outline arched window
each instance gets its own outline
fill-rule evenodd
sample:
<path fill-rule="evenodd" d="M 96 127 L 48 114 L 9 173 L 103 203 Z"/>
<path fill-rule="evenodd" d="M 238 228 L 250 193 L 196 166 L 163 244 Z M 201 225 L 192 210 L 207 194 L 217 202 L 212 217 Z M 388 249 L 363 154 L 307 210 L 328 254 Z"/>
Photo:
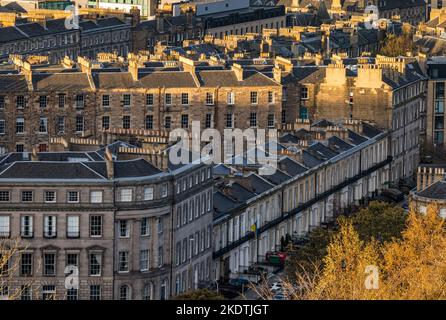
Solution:
<path fill-rule="evenodd" d="M 120 300 L 130 300 L 130 287 L 127 285 L 122 285 L 119 290 L 120 296 L 119 295 Z"/>
<path fill-rule="evenodd" d="M 148 283 L 144 285 L 142 295 L 142 299 L 145 300 L 152 300 L 153 298 L 153 287 L 151 283 Z"/>

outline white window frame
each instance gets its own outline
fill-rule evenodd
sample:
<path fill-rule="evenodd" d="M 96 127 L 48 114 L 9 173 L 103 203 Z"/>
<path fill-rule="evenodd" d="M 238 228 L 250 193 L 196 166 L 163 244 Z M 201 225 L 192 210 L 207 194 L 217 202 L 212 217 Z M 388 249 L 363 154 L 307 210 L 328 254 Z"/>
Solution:
<path fill-rule="evenodd" d="M 44 237 L 47 238 L 53 238 L 57 236 L 57 216 L 53 215 L 45 215 L 44 218 Z M 51 224 L 50 222 L 51 220 Z"/>
<path fill-rule="evenodd" d="M 90 202 L 93 203 L 103 203 L 103 191 L 99 190 L 94 190 L 90 192 Z"/>
<path fill-rule="evenodd" d="M 152 187 L 145 187 L 144 190 L 144 201 L 149 201 L 154 199 L 154 188 Z"/>
<path fill-rule="evenodd" d="M 130 188 L 120 189 L 120 201 L 123 202 L 131 202 L 133 198 L 133 189 Z"/>
<path fill-rule="evenodd" d="M 150 269 L 149 262 L 149 257 L 150 251 L 147 249 L 142 249 L 144 250 L 140 250 L 140 271 L 147 271 Z"/>
<path fill-rule="evenodd" d="M 67 192 L 67 202 L 70 203 L 79 203 L 80 201 L 80 195 L 79 191 L 75 190 L 70 190 L 68 191 Z M 73 194 L 71 193 L 76 193 L 77 195 L 77 200 L 70 200 L 70 194 Z"/>
<path fill-rule="evenodd" d="M 24 237 L 28 238 L 33 237 L 34 232 L 33 231 L 33 216 L 31 215 L 23 215 L 20 217 L 21 231 L 21 237 Z M 29 218 L 28 224 L 25 224 L 25 219 L 28 218 Z"/>
<path fill-rule="evenodd" d="M 77 215 L 68 215 L 67 218 L 67 238 L 78 238 L 80 235 L 80 217 Z M 70 233 L 75 233 L 78 235 L 70 235 Z"/>

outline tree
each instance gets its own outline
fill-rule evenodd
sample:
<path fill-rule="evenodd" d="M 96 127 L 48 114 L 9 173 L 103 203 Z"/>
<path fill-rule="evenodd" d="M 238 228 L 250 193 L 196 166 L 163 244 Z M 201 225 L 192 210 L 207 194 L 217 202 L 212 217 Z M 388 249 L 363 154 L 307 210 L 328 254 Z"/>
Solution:
<path fill-rule="evenodd" d="M 313 230 L 308 236 L 308 240 L 298 246 L 293 246 L 291 251 L 289 253 L 289 257 L 286 266 L 286 271 L 288 275 L 293 276 L 300 272 L 301 270 L 316 271 L 322 264 L 323 259 L 327 252 L 327 248 L 335 231 L 334 229 L 326 229 L 319 227 Z"/>
<path fill-rule="evenodd" d="M 405 229 L 408 215 L 403 209 L 383 202 L 371 202 L 368 207 L 362 209 L 347 219 L 351 221 L 355 229 L 359 234 L 360 238 L 365 241 L 369 241 L 373 238 L 381 242 L 386 242 L 390 241 L 394 238 L 401 238 L 403 229 Z"/>
<path fill-rule="evenodd" d="M 22 244 L 19 239 L 0 239 L 0 296 L 9 300 L 15 300 L 20 298 L 22 292 L 22 288 L 13 287 L 13 278 L 15 274 L 18 270 L 20 264 L 20 260 L 21 252 L 26 249 Z M 25 285 L 29 285 L 29 283 Z"/>
<path fill-rule="evenodd" d="M 414 50 L 413 36 L 411 32 L 406 32 L 399 36 L 395 36 L 394 34 L 389 34 L 383 42 L 380 52 L 380 54 L 386 56 L 390 57 L 405 56 L 409 53 L 412 53 Z"/>
<path fill-rule="evenodd" d="M 346 219 L 341 221 L 339 230 L 333 237 L 327 249 L 327 254 L 324 259 L 323 269 L 316 275 L 316 279 L 300 276 L 297 283 L 291 284 L 295 288 L 305 288 L 304 292 L 292 293 L 289 297 L 293 299 L 446 299 L 446 231 L 445 222 L 439 215 L 438 208 L 434 205 L 430 205 L 425 215 L 414 211 L 408 215 L 407 226 L 401 233 L 401 237 L 393 237 L 388 241 L 378 241 L 371 237 L 362 239 L 351 220 Z M 372 282 L 368 282 L 371 275 L 370 270 L 376 271 Z M 372 283 L 377 285 L 371 287 L 366 285 Z"/>
<path fill-rule="evenodd" d="M 379 252 L 377 248 L 378 243 L 374 240 L 367 242 L 361 240 L 351 221 L 347 220 L 340 221 L 340 230 L 332 239 L 327 249 L 327 254 L 324 260 L 324 268 L 320 278 L 314 287 L 307 292 L 307 298 L 312 299 L 370 299 L 375 298 L 376 292 L 368 289 L 364 285 L 364 273 L 367 267 L 373 265 L 377 265 L 379 260 Z"/>
<path fill-rule="evenodd" d="M 386 294 L 383 298 L 394 299 L 446 299 L 446 234 L 445 221 L 439 215 L 438 208 L 434 205 L 429 206 L 425 215 L 419 214 L 415 212 L 411 212 L 408 220 L 408 227 L 403 233 L 402 240 L 389 243 L 384 250 L 384 254 L 383 275 L 385 276 Z"/>
<path fill-rule="evenodd" d="M 214 291 L 207 289 L 196 289 L 198 290 L 193 290 L 183 293 L 174 297 L 175 300 L 224 300 L 224 297 L 218 293 Z"/>
<path fill-rule="evenodd" d="M 405 228 L 407 219 L 407 215 L 403 209 L 383 202 L 371 202 L 368 207 L 361 209 L 356 213 L 349 217 L 341 216 L 333 228 L 325 228 L 319 227 L 310 232 L 307 241 L 300 245 L 295 246 L 291 252 L 287 266 L 287 273 L 291 276 L 300 270 L 304 269 L 308 272 L 314 271 L 316 267 L 323 266 L 324 262 L 323 260 L 327 253 L 328 246 L 334 235 L 339 228 L 339 224 L 350 222 L 358 233 L 361 240 L 366 241 L 374 239 L 382 243 L 390 241 L 394 238 L 401 238 L 401 233 Z"/>

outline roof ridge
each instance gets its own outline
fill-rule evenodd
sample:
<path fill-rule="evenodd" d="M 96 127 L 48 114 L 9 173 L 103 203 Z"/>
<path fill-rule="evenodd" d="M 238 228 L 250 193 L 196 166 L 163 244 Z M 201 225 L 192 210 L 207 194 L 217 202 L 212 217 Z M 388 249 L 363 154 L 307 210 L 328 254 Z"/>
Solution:
<path fill-rule="evenodd" d="M 23 35 L 27 37 L 28 38 L 30 38 L 30 36 L 22 30 L 19 29 L 17 25 L 14 25 L 13 28 Z"/>
<path fill-rule="evenodd" d="M 77 162 L 79 163 L 89 170 L 94 173 L 100 177 L 101 177 L 106 180 L 108 180 L 107 178 L 103 176 L 99 173 L 88 166 L 83 162 Z"/>

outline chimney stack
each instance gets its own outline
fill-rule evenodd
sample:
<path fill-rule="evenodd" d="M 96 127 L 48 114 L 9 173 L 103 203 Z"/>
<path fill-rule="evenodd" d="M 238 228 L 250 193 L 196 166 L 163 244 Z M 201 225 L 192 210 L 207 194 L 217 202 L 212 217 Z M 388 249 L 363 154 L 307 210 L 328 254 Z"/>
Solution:
<path fill-rule="evenodd" d="M 79 55 L 77 61 L 80 67 L 81 71 L 81 72 L 89 74 L 91 74 L 92 66 L 92 65 L 91 61 L 87 58 L 80 56 Z"/>
<path fill-rule="evenodd" d="M 107 147 L 106 146 L 105 154 L 105 158 L 107 173 L 107 177 L 110 181 L 111 180 L 114 178 L 114 167 L 113 156 L 109 148 Z"/>
<path fill-rule="evenodd" d="M 235 74 L 239 82 L 244 80 L 244 72 L 242 66 L 240 64 L 234 63 L 231 68 L 231 69 Z"/>
<path fill-rule="evenodd" d="M 282 71 L 279 66 L 278 68 L 277 65 L 275 68 L 274 66 L 273 72 L 274 80 L 280 84 L 282 80 Z"/>
<path fill-rule="evenodd" d="M 136 58 L 131 58 L 133 59 L 129 59 L 128 70 L 132 77 L 134 81 L 138 81 L 138 62 Z"/>
<path fill-rule="evenodd" d="M 179 56 L 179 62 L 181 62 L 183 67 L 183 70 L 192 74 L 195 74 L 195 61 L 186 57 L 182 56 Z"/>
<path fill-rule="evenodd" d="M 34 146 L 32 149 L 31 157 L 31 161 L 38 161 L 37 148 Z"/>

